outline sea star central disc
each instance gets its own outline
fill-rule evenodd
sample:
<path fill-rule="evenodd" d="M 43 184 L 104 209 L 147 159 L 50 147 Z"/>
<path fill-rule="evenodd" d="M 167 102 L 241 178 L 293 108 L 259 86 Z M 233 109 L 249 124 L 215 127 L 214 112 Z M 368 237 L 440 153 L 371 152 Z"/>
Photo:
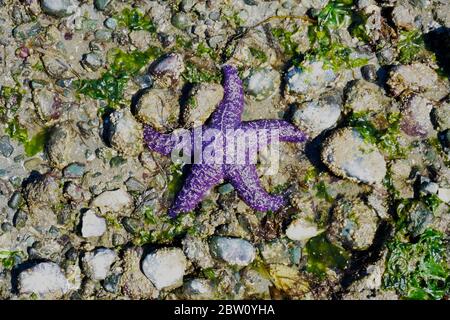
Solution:
<path fill-rule="evenodd" d="M 255 164 L 251 163 L 239 164 L 225 162 L 221 164 L 209 163 L 193 163 L 191 169 L 175 199 L 173 204 L 169 211 L 170 217 L 175 217 L 178 213 L 191 211 L 195 208 L 209 190 L 223 180 L 229 181 L 241 197 L 249 206 L 258 211 L 276 211 L 285 203 L 282 195 L 271 195 L 264 190 L 260 183 Z M 250 131 L 277 131 L 277 136 L 280 141 L 291 142 L 304 142 L 307 138 L 305 134 L 287 121 L 279 120 L 258 120 L 245 122 L 241 121 L 241 116 L 244 106 L 244 96 L 242 82 L 235 68 L 227 64 L 223 67 L 224 79 L 224 97 L 211 116 L 207 124 L 203 126 L 201 130 L 213 129 L 225 136 L 229 130 L 245 132 Z M 178 140 L 175 134 L 162 133 L 157 131 L 147 124 L 144 129 L 144 140 L 149 148 L 164 155 L 170 155 L 176 146 Z M 202 143 L 202 151 L 207 147 L 208 143 Z M 195 128 L 190 131 L 191 138 L 194 136 Z M 222 152 L 226 155 L 226 149 L 225 144 Z"/>

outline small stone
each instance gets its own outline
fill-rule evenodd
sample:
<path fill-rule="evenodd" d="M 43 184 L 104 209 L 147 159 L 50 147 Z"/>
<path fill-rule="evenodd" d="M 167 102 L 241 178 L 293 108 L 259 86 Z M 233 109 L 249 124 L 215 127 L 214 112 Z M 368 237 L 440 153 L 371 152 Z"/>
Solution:
<path fill-rule="evenodd" d="M 24 23 L 19 25 L 12 30 L 12 33 L 15 39 L 24 40 L 37 36 L 40 33 L 46 29 L 38 22 L 30 22 L 28 23 Z"/>
<path fill-rule="evenodd" d="M 101 11 L 105 10 L 106 6 L 112 1 L 110 0 L 94 0 L 94 5 L 97 10 Z"/>
<path fill-rule="evenodd" d="M 182 115 L 183 121 L 187 127 L 192 127 L 196 123 L 204 123 L 210 116 L 217 106 L 219 102 L 223 99 L 223 89 L 221 85 L 212 83 L 202 83 L 193 87 L 189 95 L 186 107 L 182 111 Z"/>
<path fill-rule="evenodd" d="M 113 157 L 112 157 L 109 163 L 112 169 L 113 168 L 117 168 L 127 163 L 127 159 L 121 156 L 115 156 Z"/>
<path fill-rule="evenodd" d="M 65 79 L 70 77 L 71 73 L 69 71 L 70 69 L 70 65 L 65 61 L 63 57 L 58 56 L 54 55 L 49 55 L 47 54 L 41 57 L 45 69 L 50 76 L 55 79 Z"/>
<path fill-rule="evenodd" d="M 401 129 L 408 135 L 414 137 L 420 137 L 422 138 L 435 136 L 435 132 L 431 121 L 430 114 L 433 107 L 433 103 L 429 100 L 419 95 L 415 94 L 411 94 L 405 98 L 402 105 L 401 104 L 402 118 L 400 124 Z"/>
<path fill-rule="evenodd" d="M 13 209 L 17 209 L 22 204 L 23 200 L 22 193 L 18 191 L 15 191 L 11 197 L 8 202 L 8 206 Z"/>
<path fill-rule="evenodd" d="M 361 66 L 361 71 L 363 78 L 367 81 L 372 82 L 376 82 L 378 78 L 377 73 L 377 71 L 375 65 L 371 64 L 369 64 L 362 67 Z"/>
<path fill-rule="evenodd" d="M 64 195 L 71 200 L 75 202 L 77 202 L 81 201 L 86 198 L 85 197 L 85 193 L 87 195 L 85 192 L 80 186 L 73 182 L 68 182 L 64 187 Z"/>
<path fill-rule="evenodd" d="M 104 24 L 107 28 L 111 30 L 115 30 L 117 27 L 117 20 L 113 18 L 107 18 L 104 23 Z"/>
<path fill-rule="evenodd" d="M 345 106 L 349 108 L 354 112 L 373 111 L 378 111 L 382 109 L 389 101 L 382 90 L 379 86 L 373 83 L 362 80 L 356 80 L 351 83 L 349 87 L 346 91 L 346 97 Z"/>
<path fill-rule="evenodd" d="M 14 149 L 11 145 L 10 142 L 10 140 L 8 136 L 2 136 L 0 139 L 0 154 L 4 157 L 8 158 L 13 153 Z"/>
<path fill-rule="evenodd" d="M 182 0 L 180 6 L 181 10 L 184 10 L 182 11 L 187 12 L 191 10 L 194 5 L 194 0 Z"/>
<path fill-rule="evenodd" d="M 103 63 L 103 61 L 101 55 L 95 52 L 91 52 L 91 53 L 84 54 L 82 58 L 82 62 L 83 66 L 89 70 L 94 71 L 95 71 L 102 67 Z"/>
<path fill-rule="evenodd" d="M 191 26 L 192 24 L 191 20 L 190 19 L 185 13 L 180 12 L 173 15 L 173 16 L 171 20 L 172 25 L 179 29 L 183 30 Z"/>
<path fill-rule="evenodd" d="M 191 300 L 210 300 L 214 298 L 214 289 L 212 284 L 210 280 L 206 279 L 195 278 L 188 281 L 184 283 L 183 288 L 183 298 Z"/>
<path fill-rule="evenodd" d="M 16 228 L 19 229 L 24 227 L 28 218 L 28 217 L 25 211 L 19 210 L 15 213 L 13 220 L 13 223 Z"/>
<path fill-rule="evenodd" d="M 249 298 L 260 299 L 270 299 L 271 297 L 270 292 L 270 288 L 273 284 L 269 280 L 254 269 L 246 268 L 242 274 L 242 282 L 246 289 L 246 294 Z"/>
<path fill-rule="evenodd" d="M 72 163 L 63 169 L 63 173 L 66 178 L 79 178 L 83 176 L 85 172 L 85 165 L 81 163 Z"/>
<path fill-rule="evenodd" d="M 57 264 L 52 262 L 42 262 L 20 273 L 18 277 L 18 282 L 19 292 L 22 294 L 29 294 L 33 293 L 45 296 L 50 295 L 56 297 L 60 297 L 69 291 L 69 284 L 66 278 Z"/>
<path fill-rule="evenodd" d="M 83 264 L 88 275 L 91 279 L 96 280 L 101 280 L 105 279 L 110 270 L 111 266 L 116 259 L 117 255 L 113 250 L 104 248 L 99 248 L 92 252 L 87 252 L 83 258 Z"/>
<path fill-rule="evenodd" d="M 393 67 L 389 73 L 389 79 L 387 80 L 387 84 L 394 96 L 399 96 L 404 92 L 409 92 L 411 91 L 419 93 L 424 97 L 433 101 L 439 101 L 448 95 L 449 89 L 449 85 L 447 81 L 440 79 L 437 73 L 427 65 L 419 63 L 415 63 L 408 65 L 400 65 Z"/>
<path fill-rule="evenodd" d="M 268 264 L 279 263 L 288 265 L 290 262 L 290 254 L 289 249 L 285 241 L 277 239 L 272 241 L 264 242 L 259 246 L 260 253 L 265 263 Z"/>
<path fill-rule="evenodd" d="M 323 62 L 319 61 L 308 63 L 308 64 L 301 68 L 297 67 L 293 67 L 289 69 L 286 75 L 286 79 L 287 91 L 290 93 L 312 96 L 319 94 L 324 91 L 326 87 L 332 83 L 338 76 L 330 69 L 324 69 Z"/>
<path fill-rule="evenodd" d="M 184 72 L 185 68 L 182 56 L 179 54 L 174 53 L 170 53 L 160 58 L 151 65 L 149 69 L 150 74 L 161 84 L 168 86 L 175 84 L 179 81 L 182 73 Z"/>
<path fill-rule="evenodd" d="M 73 262 L 77 261 L 78 257 L 78 252 L 74 247 L 70 247 L 66 252 L 65 255 L 66 259 L 72 262 Z"/>
<path fill-rule="evenodd" d="M 327 236 L 330 241 L 340 244 L 348 248 L 356 250 L 365 250 L 369 248 L 372 243 L 375 236 L 378 224 L 378 217 L 375 211 L 358 199 L 353 200 L 341 199 L 333 209 L 333 219 L 328 231 Z"/>
<path fill-rule="evenodd" d="M 125 183 L 128 192 L 141 192 L 145 191 L 146 187 L 145 185 L 140 182 L 140 181 L 133 177 L 130 177 Z"/>
<path fill-rule="evenodd" d="M 138 120 L 150 125 L 156 130 L 165 131 L 175 127 L 178 121 L 180 110 L 176 96 L 174 97 L 173 93 L 166 89 L 150 89 L 142 94 L 137 102 L 134 106 L 134 110 L 133 112 L 136 116 Z"/>
<path fill-rule="evenodd" d="M 218 21 L 220 18 L 220 12 L 216 11 L 214 11 L 209 14 L 209 18 L 214 21 Z"/>
<path fill-rule="evenodd" d="M 113 111 L 109 117 L 105 126 L 106 138 L 114 149 L 128 156 L 136 156 L 143 150 L 142 135 L 142 128 L 141 124 L 137 122 L 131 113 L 128 109 Z"/>
<path fill-rule="evenodd" d="M 101 217 L 98 217 L 93 210 L 88 210 L 83 214 L 82 221 L 81 235 L 86 238 L 91 237 L 99 237 L 103 235 L 106 231 L 106 227 L 107 228 L 105 219 Z"/>
<path fill-rule="evenodd" d="M 119 283 L 121 276 L 120 274 L 113 274 L 109 276 L 103 281 L 103 287 L 106 291 L 111 293 L 115 293 L 118 291 L 119 287 Z"/>
<path fill-rule="evenodd" d="M 133 205 L 133 200 L 129 194 L 123 189 L 118 189 L 111 191 L 105 191 L 92 200 L 91 206 L 99 208 L 99 209 L 102 214 L 107 214 L 105 213 L 111 212 L 122 213 L 128 211 Z"/>
<path fill-rule="evenodd" d="M 219 193 L 223 195 L 226 194 L 227 194 L 233 191 L 234 189 L 234 187 L 229 183 L 227 183 L 223 185 L 218 188 Z"/>
<path fill-rule="evenodd" d="M 280 83 L 280 76 L 278 72 L 270 68 L 265 68 L 261 69 L 252 69 L 249 74 L 244 80 L 244 85 L 247 93 L 253 96 L 258 101 L 264 100 L 268 98 L 274 94 L 278 90 Z"/>
<path fill-rule="evenodd" d="M 111 40 L 112 36 L 112 32 L 110 30 L 100 29 L 98 30 L 96 30 L 94 35 L 96 40 L 101 42 L 105 42 Z M 103 61 L 100 55 L 96 56 L 98 57 L 93 57 L 95 58 L 94 62 L 96 63 L 88 62 L 87 63 L 95 65 L 95 67 L 100 67 L 103 65 Z M 94 66 L 92 66 L 91 69 L 94 69 Z"/>
<path fill-rule="evenodd" d="M 438 192 L 437 193 L 438 198 L 444 202 L 448 204 L 450 204 L 450 188 L 439 188 Z"/>
<path fill-rule="evenodd" d="M 422 202 L 417 202 L 419 203 L 414 203 L 411 207 L 407 212 L 406 218 L 407 229 L 412 236 L 416 237 L 420 235 L 430 226 L 433 221 L 433 214 L 431 210 Z"/>
<path fill-rule="evenodd" d="M 341 115 L 342 103 L 342 94 L 335 91 L 331 91 L 320 96 L 320 98 L 302 103 L 295 111 L 292 118 L 294 124 L 310 133 L 312 137 L 319 135 L 323 131 L 334 127 Z"/>
<path fill-rule="evenodd" d="M 73 14 L 78 7 L 79 5 L 78 1 L 74 0 L 41 0 L 41 6 L 43 11 L 48 14 L 57 17 L 64 17 Z"/>
<path fill-rule="evenodd" d="M 246 240 L 237 238 L 219 237 L 213 237 L 210 243 L 210 248 L 212 253 L 217 257 L 221 259 L 231 265 L 241 266 L 245 266 L 249 264 L 254 260 L 255 256 L 255 249 L 251 243 Z"/>
<path fill-rule="evenodd" d="M 122 223 L 126 231 L 134 235 L 138 234 L 139 231 L 143 229 L 144 225 L 143 224 L 140 220 L 133 218 L 129 217 L 125 217 L 122 221 Z"/>
<path fill-rule="evenodd" d="M 13 229 L 13 225 L 12 224 L 8 222 L 5 222 L 1 224 L 1 227 L 0 227 L 3 232 L 8 232 L 12 230 Z"/>
<path fill-rule="evenodd" d="M 188 235 L 182 240 L 183 247 L 183 251 L 188 259 L 198 266 L 203 269 L 209 268 L 213 266 L 214 262 L 210 254 L 209 247 L 206 241 L 198 237 Z"/>
<path fill-rule="evenodd" d="M 376 184 L 381 185 L 383 179 L 386 174 L 386 163 L 383 157 L 376 147 L 365 142 L 359 133 L 355 129 L 349 128 L 342 128 L 333 133 L 323 144 L 321 155 L 322 160 L 329 169 L 336 175 L 369 184 Z"/>
<path fill-rule="evenodd" d="M 415 14 L 414 9 L 411 5 L 407 4 L 403 5 L 404 4 L 399 4 L 394 7 L 394 8 L 392 12 L 392 19 L 396 26 L 403 29 L 410 30 L 414 28 L 415 28 Z"/>
<path fill-rule="evenodd" d="M 428 178 L 422 177 L 421 178 L 420 191 L 426 194 L 435 194 L 438 192 L 439 186 L 437 183 L 433 182 L 431 182 Z"/>
<path fill-rule="evenodd" d="M 154 252 L 147 255 L 142 262 L 142 270 L 147 277 L 155 286 L 158 290 L 164 289 L 180 287 L 183 283 L 183 277 L 185 273 L 187 265 L 187 261 L 181 249 L 175 248 L 165 248 L 163 249 L 159 249 Z"/>
<path fill-rule="evenodd" d="M 143 75 L 141 75 L 136 77 L 133 79 L 136 84 L 138 84 L 141 89 L 148 89 L 152 87 L 153 85 L 153 80 L 151 76 L 147 74 Z"/>
<path fill-rule="evenodd" d="M 296 241 L 306 241 L 311 238 L 316 236 L 323 231 L 319 229 L 315 223 L 302 219 L 296 219 L 290 223 L 286 230 L 286 236 L 290 239 Z"/>

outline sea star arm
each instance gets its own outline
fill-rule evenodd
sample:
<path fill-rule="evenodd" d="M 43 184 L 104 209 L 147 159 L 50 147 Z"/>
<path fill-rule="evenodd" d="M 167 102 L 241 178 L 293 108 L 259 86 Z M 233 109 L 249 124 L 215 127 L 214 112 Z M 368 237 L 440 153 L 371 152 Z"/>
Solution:
<path fill-rule="evenodd" d="M 174 139 L 172 134 L 162 133 L 154 129 L 150 126 L 146 125 L 144 128 L 144 142 L 147 144 L 148 148 L 161 154 L 166 155 L 170 155 L 172 151 L 176 144 L 176 140 Z"/>
<path fill-rule="evenodd" d="M 278 131 L 278 140 L 286 142 L 302 142 L 306 141 L 308 137 L 304 132 L 299 129 L 294 125 L 288 122 L 283 120 L 274 119 L 272 120 L 256 120 L 252 121 L 242 122 L 241 127 L 244 131 L 250 130 L 254 130 L 260 134 L 267 134 L 270 138 L 270 133 L 276 130 Z M 268 139 L 268 143 L 270 143 L 270 139 Z"/>
<path fill-rule="evenodd" d="M 261 185 L 256 169 L 256 165 L 229 165 L 226 170 L 226 177 L 237 191 L 240 196 L 249 206 L 258 211 L 276 211 L 284 204 L 284 200 L 282 196 L 274 196 L 267 193 Z"/>
<path fill-rule="evenodd" d="M 204 196 L 212 187 L 220 182 L 223 178 L 223 171 L 221 165 L 193 164 L 189 173 L 181 190 L 179 191 L 173 204 L 169 211 L 169 216 L 174 217 L 181 212 L 188 212 L 194 209 Z"/>
<path fill-rule="evenodd" d="M 244 94 L 241 80 L 236 69 L 229 65 L 223 67 L 224 80 L 223 82 L 224 96 L 211 118 L 211 122 L 212 126 L 219 126 L 223 128 L 233 128 L 239 124 L 244 105 Z"/>

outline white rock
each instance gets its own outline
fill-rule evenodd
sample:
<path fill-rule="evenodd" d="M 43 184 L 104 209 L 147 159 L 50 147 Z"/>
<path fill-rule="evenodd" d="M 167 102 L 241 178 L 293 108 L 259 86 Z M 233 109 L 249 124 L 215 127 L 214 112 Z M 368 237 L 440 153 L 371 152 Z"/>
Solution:
<path fill-rule="evenodd" d="M 168 249 L 160 249 L 147 255 L 142 263 L 142 268 L 144 273 L 150 281 L 154 284 L 157 289 L 169 288 L 175 288 L 181 286 L 183 283 L 183 278 L 187 265 L 187 260 L 181 249 L 175 248 Z"/>
<path fill-rule="evenodd" d="M 316 99 L 303 103 L 295 112 L 293 116 L 293 122 L 301 128 L 306 130 L 315 136 L 321 133 L 321 132 L 334 126 L 338 120 L 341 114 L 342 97 L 336 92 L 331 92 L 321 96 L 318 100 Z"/>
<path fill-rule="evenodd" d="M 118 212 L 129 209 L 132 205 L 133 201 L 130 195 L 123 189 L 118 189 L 111 191 L 106 191 L 97 196 L 92 202 L 92 206 L 97 207 L 101 212 L 103 214 L 110 212 Z"/>
<path fill-rule="evenodd" d="M 69 284 L 65 276 L 58 265 L 52 262 L 42 262 L 20 273 L 18 279 L 18 285 L 20 293 L 24 294 L 33 293 L 41 295 L 51 295 L 55 297 L 59 297 L 68 292 L 69 288 Z"/>
<path fill-rule="evenodd" d="M 100 217 L 97 216 L 93 210 L 87 210 L 83 215 L 82 220 L 82 224 L 81 233 L 83 237 L 99 237 L 103 235 L 105 233 L 106 229 L 106 222 L 104 218 Z"/>
<path fill-rule="evenodd" d="M 289 239 L 297 241 L 305 241 L 311 238 L 316 236 L 322 232 L 322 230 L 319 230 L 315 224 L 311 222 L 301 219 L 297 219 L 292 221 L 286 230 L 286 235 Z"/>
<path fill-rule="evenodd" d="M 210 243 L 210 248 L 212 253 L 217 257 L 221 259 L 231 265 L 242 266 L 246 266 L 251 263 L 254 259 L 256 254 L 255 249 L 251 243 L 246 240 L 238 238 L 220 237 L 213 237 Z"/>
<path fill-rule="evenodd" d="M 92 252 L 87 252 L 83 258 L 84 266 L 90 278 L 94 280 L 101 280 L 105 279 L 109 271 L 111 266 L 117 257 L 116 253 L 112 249 L 100 248 Z"/>
<path fill-rule="evenodd" d="M 439 198 L 439 199 L 448 204 L 450 203 L 450 188 L 439 188 L 437 195 Z"/>
<path fill-rule="evenodd" d="M 337 77 L 335 73 L 330 69 L 325 69 L 322 61 L 314 61 L 307 64 L 301 68 L 297 67 L 293 67 L 287 71 L 286 80 L 287 90 L 292 93 L 306 95 L 312 95 L 314 96 L 319 93 L 324 91 L 326 87 L 334 81 Z"/>
<path fill-rule="evenodd" d="M 365 142 L 359 133 L 355 130 L 351 128 L 342 128 L 333 133 L 325 142 L 321 154 L 321 158 L 325 165 L 336 175 L 356 181 L 365 182 L 363 183 L 381 185 L 383 179 L 386 174 L 386 163 L 383 156 L 375 146 Z"/>

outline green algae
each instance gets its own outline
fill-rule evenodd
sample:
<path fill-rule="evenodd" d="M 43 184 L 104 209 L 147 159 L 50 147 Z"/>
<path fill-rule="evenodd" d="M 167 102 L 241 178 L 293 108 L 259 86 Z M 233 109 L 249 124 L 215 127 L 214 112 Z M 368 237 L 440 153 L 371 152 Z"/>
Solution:
<path fill-rule="evenodd" d="M 386 265 L 386 269 L 383 280 L 384 287 L 390 289 L 394 289 L 403 297 L 407 299 L 423 300 L 436 299 L 441 299 L 449 292 L 450 284 L 450 277 L 445 248 L 446 241 L 445 236 L 441 233 L 432 229 L 427 229 L 419 238 L 417 242 L 413 243 L 404 242 L 398 238 L 395 239 L 388 244 L 389 252 Z"/>
<path fill-rule="evenodd" d="M 343 270 L 347 265 L 350 255 L 343 249 L 329 242 L 324 233 L 309 240 L 305 247 L 305 252 L 307 255 L 307 263 L 306 270 L 319 277 L 320 278 L 325 278 L 328 269 L 334 269 Z"/>
<path fill-rule="evenodd" d="M 45 128 L 32 137 L 30 139 L 27 129 L 20 124 L 17 117 L 7 123 L 6 132 L 9 137 L 18 142 L 23 144 L 26 156 L 33 156 L 42 151 L 43 151 L 44 147 L 48 134 L 47 130 Z"/>
<path fill-rule="evenodd" d="M 137 8 L 124 8 L 120 14 L 115 17 L 117 19 L 119 26 L 125 27 L 132 31 L 139 30 L 144 30 L 152 33 L 156 33 L 156 27 L 151 19 L 143 13 Z"/>

